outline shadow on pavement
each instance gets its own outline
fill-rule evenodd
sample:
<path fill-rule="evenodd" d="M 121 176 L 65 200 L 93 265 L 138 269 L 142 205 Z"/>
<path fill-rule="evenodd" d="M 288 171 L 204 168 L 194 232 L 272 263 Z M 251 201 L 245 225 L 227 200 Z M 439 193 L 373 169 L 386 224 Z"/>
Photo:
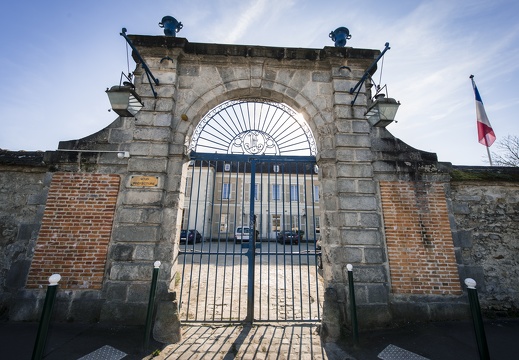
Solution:
<path fill-rule="evenodd" d="M 453 360 L 466 359 L 479 359 L 478 351 L 474 329 L 471 321 L 453 321 L 449 322 L 411 324 L 393 329 L 385 329 L 359 333 L 359 346 L 354 346 L 351 340 L 347 339 L 339 344 L 345 351 L 359 360 L 379 359 L 378 355 L 389 345 L 393 345 L 429 359 Z M 517 343 L 519 339 L 519 319 L 502 319 L 498 320 L 486 320 L 484 326 L 491 359 L 517 359 Z"/>
<path fill-rule="evenodd" d="M 295 325 L 291 324 L 280 324 L 272 325 L 241 325 L 183 326 L 183 339 L 180 343 L 168 345 L 155 360 L 192 359 L 328 359 L 321 345 L 320 338 L 317 332 L 318 326 L 314 324 Z"/>

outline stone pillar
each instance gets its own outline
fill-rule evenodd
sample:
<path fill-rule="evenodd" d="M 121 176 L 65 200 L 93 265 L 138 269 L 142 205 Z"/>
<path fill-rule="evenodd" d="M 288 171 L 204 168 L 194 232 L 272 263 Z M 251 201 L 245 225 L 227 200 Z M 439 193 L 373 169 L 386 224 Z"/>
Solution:
<path fill-rule="evenodd" d="M 325 298 L 325 306 L 323 321 L 327 328 L 330 341 L 337 339 L 341 329 L 349 324 L 347 269 L 346 265 L 350 263 L 354 265 L 354 274 L 359 323 L 361 327 L 387 322 L 389 318 L 387 258 L 383 241 L 380 208 L 376 183 L 373 177 L 370 126 L 365 117 L 367 97 L 362 91 L 359 95 L 354 106 L 350 105 L 354 96 L 348 92 L 362 75 L 362 69 L 344 74 L 337 70 L 334 74 L 332 81 L 334 93 L 334 112 L 336 131 L 334 139 L 335 150 L 335 160 L 329 159 L 326 164 L 321 164 L 323 193 L 325 200 L 325 218 L 326 232 L 323 247 L 325 262 L 331 264 L 325 272 L 326 285 L 335 291 L 327 289 L 327 293 L 334 293 L 333 297 Z M 341 316 L 328 316 L 327 309 L 338 309 Z M 328 303 L 333 298 L 337 305 Z M 332 68 L 339 69 L 339 64 Z"/>
<path fill-rule="evenodd" d="M 144 108 L 136 115 L 134 124 L 126 130 L 131 133 L 130 154 L 127 172 L 123 177 L 116 226 L 114 230 L 105 286 L 107 300 L 101 315 L 102 320 L 123 321 L 127 323 L 143 324 L 148 298 L 154 261 L 161 261 L 156 295 L 160 309 L 165 308 L 159 302 L 165 301 L 171 305 L 173 301 L 168 293 L 172 277 L 172 270 L 174 255 L 174 239 L 177 229 L 176 225 L 181 172 L 183 160 L 183 149 L 172 141 L 172 133 L 177 84 L 176 67 L 176 57 L 171 54 L 165 62 L 154 57 L 145 60 L 160 84 L 154 88 L 158 95 L 155 99 L 145 73 L 140 69 L 136 70 L 136 86 L 144 101 Z M 131 181 L 137 176 L 144 176 L 156 179 L 156 184 L 141 186 Z"/>

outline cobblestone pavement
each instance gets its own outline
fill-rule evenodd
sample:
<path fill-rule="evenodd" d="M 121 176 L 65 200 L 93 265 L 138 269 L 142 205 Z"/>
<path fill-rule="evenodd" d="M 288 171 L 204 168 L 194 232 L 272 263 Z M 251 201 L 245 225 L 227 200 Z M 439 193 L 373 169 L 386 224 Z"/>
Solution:
<path fill-rule="evenodd" d="M 312 244 L 302 244 L 298 246 L 283 245 L 275 243 L 262 243 L 258 246 L 254 269 L 254 319 L 267 322 L 248 325 L 225 324 L 225 321 L 243 321 L 247 313 L 247 290 L 250 271 L 246 255 L 247 247 L 225 244 L 217 249 L 215 243 L 191 246 L 194 251 L 186 255 L 182 260 L 183 277 L 179 287 L 181 294 L 180 316 L 183 323 L 181 343 L 167 345 L 156 359 L 298 359 L 332 359 L 328 355 L 335 352 L 330 349 L 324 350 L 319 334 L 319 320 L 322 309 L 323 288 L 321 275 L 317 269 Z M 208 322 L 203 324 L 195 322 Z"/>
<path fill-rule="evenodd" d="M 202 326 L 196 325 L 183 327 L 183 340 L 176 344 L 169 345 L 163 349 L 160 355 L 153 358 L 154 360 L 193 359 L 254 359 L 258 360 L 269 359 L 349 359 L 343 352 L 332 343 L 328 349 L 323 347 L 319 336 L 317 324 L 280 324 L 275 325 L 229 326 Z"/>
<path fill-rule="evenodd" d="M 225 249 L 210 249 L 214 244 L 195 245 L 195 252 L 185 255 L 181 265 L 183 275 L 178 291 L 180 295 L 180 319 L 185 322 L 244 321 L 247 314 L 248 282 L 252 270 L 254 274 L 254 319 L 262 321 L 319 321 L 322 310 L 322 301 L 323 293 L 322 278 L 315 263 L 315 252 L 308 251 L 309 245 L 294 246 L 268 243 L 262 243 L 257 250 L 254 269 L 249 269 L 246 253 L 248 249 L 238 245 L 225 245 Z"/>

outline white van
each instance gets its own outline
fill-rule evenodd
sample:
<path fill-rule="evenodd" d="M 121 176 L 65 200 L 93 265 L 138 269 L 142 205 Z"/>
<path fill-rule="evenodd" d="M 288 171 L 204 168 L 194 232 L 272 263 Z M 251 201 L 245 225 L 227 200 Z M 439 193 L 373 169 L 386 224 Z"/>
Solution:
<path fill-rule="evenodd" d="M 236 243 L 245 242 L 249 242 L 250 238 L 250 234 L 252 233 L 251 229 L 248 227 L 237 227 L 235 230 L 234 236 L 234 240 Z M 256 239 L 257 241 L 259 236 L 259 232 L 257 229 L 256 231 Z"/>

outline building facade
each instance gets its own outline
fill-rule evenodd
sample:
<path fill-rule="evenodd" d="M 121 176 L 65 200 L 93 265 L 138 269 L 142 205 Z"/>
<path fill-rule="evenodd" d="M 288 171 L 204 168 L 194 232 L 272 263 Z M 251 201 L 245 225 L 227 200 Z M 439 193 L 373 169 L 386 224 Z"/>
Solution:
<path fill-rule="evenodd" d="M 319 183 L 316 173 L 312 174 L 289 173 L 284 171 L 280 174 L 280 165 L 272 165 L 270 170 L 255 179 L 254 189 L 251 194 L 251 177 L 249 172 L 235 172 L 229 163 L 228 170 L 216 169 L 212 167 L 189 167 L 187 173 L 185 195 L 182 211 L 182 229 L 197 229 L 206 240 L 221 238 L 233 239 L 237 227 L 249 226 L 251 202 L 256 216 L 256 227 L 259 232 L 259 241 L 275 241 L 279 231 L 293 230 L 302 231 L 306 235 L 305 239 L 314 242 L 319 239 L 320 232 Z"/>

